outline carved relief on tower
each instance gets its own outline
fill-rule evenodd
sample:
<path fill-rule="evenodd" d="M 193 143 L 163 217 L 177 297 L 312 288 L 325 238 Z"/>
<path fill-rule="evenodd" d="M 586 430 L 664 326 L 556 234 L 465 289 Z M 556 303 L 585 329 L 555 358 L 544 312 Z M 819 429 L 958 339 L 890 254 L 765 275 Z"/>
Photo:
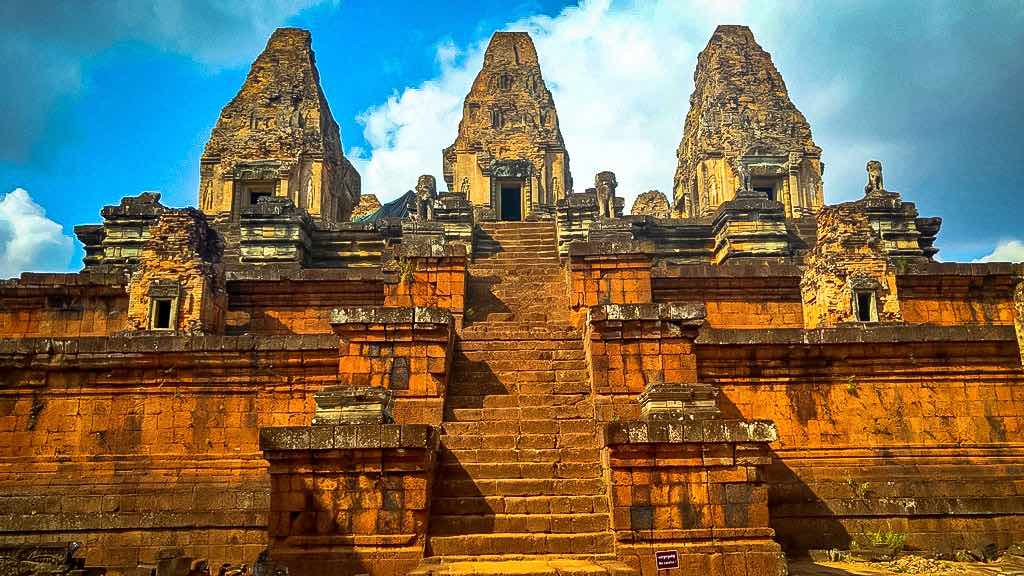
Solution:
<path fill-rule="evenodd" d="M 315 217 L 328 222 L 346 221 L 359 200 L 361 179 L 353 166 L 343 155 L 338 126 L 334 120 L 320 86 L 309 32 L 297 29 L 279 29 L 273 34 L 264 51 L 256 60 L 239 92 L 223 110 L 205 148 L 201 162 L 199 205 L 206 214 L 229 214 L 235 217 L 266 194 L 287 197 Z"/>
<path fill-rule="evenodd" d="M 472 204 L 491 206 L 500 217 L 500 198 L 515 189 L 520 196 L 523 212 L 517 217 L 524 217 L 535 205 L 552 204 L 571 189 L 568 157 L 558 125 L 552 94 L 545 86 L 532 40 L 526 33 L 495 33 L 485 54 L 483 65 L 467 95 L 456 141 L 443 151 L 444 175 L 450 189 L 464 191 Z M 494 170 L 496 163 L 527 163 L 531 170 L 516 169 L 514 174 L 502 169 Z"/>
<path fill-rule="evenodd" d="M 767 53 L 758 45 L 749 29 L 742 26 L 719 26 L 698 58 L 694 89 L 685 123 L 683 137 L 677 151 L 678 162 L 673 193 L 675 210 L 685 216 L 706 216 L 714 212 L 720 204 L 733 198 L 740 185 L 741 168 L 749 167 L 752 187 L 783 203 L 787 218 L 812 214 L 822 206 L 821 185 L 820 150 L 813 141 L 808 123 L 789 98 L 784 81 Z"/>

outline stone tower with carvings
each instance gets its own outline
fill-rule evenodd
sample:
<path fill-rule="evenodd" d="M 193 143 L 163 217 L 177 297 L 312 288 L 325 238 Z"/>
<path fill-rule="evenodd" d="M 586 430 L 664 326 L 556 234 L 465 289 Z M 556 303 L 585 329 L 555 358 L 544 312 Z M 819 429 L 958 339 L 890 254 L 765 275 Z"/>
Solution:
<path fill-rule="evenodd" d="M 464 193 L 473 205 L 493 212 L 495 218 L 503 220 L 520 220 L 538 209 L 550 210 L 572 187 L 568 154 L 565 148 L 552 95 L 545 85 L 535 47 L 529 35 L 522 32 L 498 32 L 493 35 L 485 53 L 484 62 L 464 102 L 463 115 L 455 142 L 443 151 L 443 173 L 450 191 Z"/>
<path fill-rule="evenodd" d="M 673 187 L 675 211 L 685 217 L 710 216 L 722 203 L 732 199 L 743 185 L 744 173 L 748 174 L 750 187 L 783 204 L 786 216 L 792 219 L 812 214 L 823 205 L 821 149 L 814 144 L 808 122 L 790 99 L 783 78 L 747 26 L 718 26 L 704 50 L 699 54 L 694 78 L 695 84 L 685 122 L 683 137 L 677 151 L 678 162 Z"/>
<path fill-rule="evenodd" d="M 284 27 L 274 32 L 262 54 L 257 58 L 237 95 L 224 108 L 206 145 L 201 161 L 199 208 L 208 215 L 227 214 L 236 219 L 243 208 L 255 206 L 261 197 L 284 197 L 314 218 L 330 223 L 347 221 L 360 198 L 360 177 L 343 154 L 339 130 L 321 88 L 309 31 Z"/>

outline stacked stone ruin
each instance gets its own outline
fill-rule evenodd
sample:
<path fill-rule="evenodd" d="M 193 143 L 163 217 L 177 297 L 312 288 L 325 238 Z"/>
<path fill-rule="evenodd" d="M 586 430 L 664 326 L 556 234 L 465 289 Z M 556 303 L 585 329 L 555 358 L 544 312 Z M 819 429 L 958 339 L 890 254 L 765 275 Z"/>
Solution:
<path fill-rule="evenodd" d="M 699 57 L 671 201 L 653 190 L 626 216 L 614 173 L 599 172 L 592 188 L 575 189 L 552 95 L 543 82 L 537 51 L 526 33 L 496 33 L 467 97 L 456 141 L 441 153 L 442 178 L 426 175 L 391 203 L 361 195 L 359 176 L 342 152 L 339 131 L 323 95 L 307 31 L 276 31 L 235 98 L 224 108 L 202 157 L 198 208 L 169 208 L 148 192 L 102 209 L 103 224 L 76 227 L 86 253 L 80 273 L 30 274 L 0 282 L 0 565 L 13 573 L 79 574 L 106 573 L 177 575 L 210 573 L 420 575 L 783 575 L 789 557 L 820 549 L 847 549 L 882 529 L 903 536 L 907 548 L 932 553 L 1007 547 L 1024 539 L 1024 266 L 1006 263 L 964 264 L 935 261 L 939 218 L 920 218 L 915 206 L 883 186 L 881 163 L 870 163 L 864 198 L 835 206 L 824 205 L 821 154 L 769 56 L 744 26 L 721 26 Z M 673 554 L 680 567 L 658 571 Z"/>

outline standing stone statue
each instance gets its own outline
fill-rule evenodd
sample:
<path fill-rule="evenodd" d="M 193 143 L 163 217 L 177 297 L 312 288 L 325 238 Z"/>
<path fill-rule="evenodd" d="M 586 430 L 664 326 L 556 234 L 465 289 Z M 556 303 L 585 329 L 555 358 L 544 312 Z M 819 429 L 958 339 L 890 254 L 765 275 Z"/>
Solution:
<path fill-rule="evenodd" d="M 421 175 L 418 180 L 415 190 L 417 202 L 417 218 L 422 221 L 434 220 L 434 200 L 437 196 L 435 178 L 430 175 Z"/>
<path fill-rule="evenodd" d="M 740 187 L 740 191 L 752 191 L 752 186 L 750 170 L 749 166 L 740 161 L 739 165 Z"/>
<path fill-rule="evenodd" d="M 867 163 L 866 168 L 868 175 L 868 181 L 865 187 L 865 193 L 869 194 L 876 192 L 884 191 L 882 171 L 882 165 L 880 161 L 875 160 L 871 160 Z"/>
<path fill-rule="evenodd" d="M 595 177 L 595 185 L 598 209 L 598 218 L 615 218 L 615 211 L 614 207 L 615 193 L 617 186 L 617 181 L 614 173 L 610 171 L 601 171 Z"/>

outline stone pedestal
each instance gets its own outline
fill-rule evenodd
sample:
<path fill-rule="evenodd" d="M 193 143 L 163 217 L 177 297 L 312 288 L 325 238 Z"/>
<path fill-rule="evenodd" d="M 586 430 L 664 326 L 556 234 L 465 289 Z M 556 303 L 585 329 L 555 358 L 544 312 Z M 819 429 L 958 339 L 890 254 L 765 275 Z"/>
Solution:
<path fill-rule="evenodd" d="M 767 421 L 711 420 L 614 422 L 606 426 L 606 454 L 611 480 L 612 526 L 616 536 L 616 556 L 647 576 L 658 575 L 655 551 L 678 551 L 680 569 L 674 573 L 697 576 L 780 576 L 786 574 L 785 559 L 770 527 L 767 491 L 763 468 L 772 461 L 768 443 L 778 439 L 775 425 Z"/>
<path fill-rule="evenodd" d="M 392 414 L 393 396 L 390 391 L 380 388 L 353 388 L 341 386 L 332 386 L 322 390 L 314 395 L 316 407 L 312 425 L 327 425 L 344 423 L 387 424 L 393 422 Z"/>
<path fill-rule="evenodd" d="M 447 310 L 453 315 L 456 326 L 460 326 L 464 311 L 467 258 L 467 248 L 465 244 L 448 244 L 444 242 L 442 225 L 435 223 L 403 223 L 403 242 L 394 247 L 385 259 L 384 268 L 387 273 L 385 280 L 385 306 L 435 308 Z"/>
<path fill-rule="evenodd" d="M 558 235 L 559 255 L 564 256 L 568 255 L 570 243 L 589 240 L 589 232 L 591 227 L 598 219 L 597 214 L 598 210 L 596 190 L 590 189 L 586 192 L 569 194 L 557 201 L 555 211 Z M 624 199 L 617 196 L 614 200 L 614 208 L 617 218 L 621 218 L 624 205 Z"/>
<path fill-rule="evenodd" d="M 722 204 L 715 215 L 712 227 L 715 245 L 712 259 L 713 263 L 718 264 L 733 258 L 746 257 L 787 256 L 790 251 L 783 204 L 770 199 L 763 192 L 745 191 L 737 191 L 736 197 Z"/>
<path fill-rule="evenodd" d="M 706 315 L 703 304 L 613 304 L 591 307 L 588 313 L 586 339 L 590 371 L 598 419 L 608 421 L 616 419 L 636 419 L 639 415 L 637 396 L 650 386 L 678 382 L 694 382 L 697 378 L 697 360 L 693 350 L 693 342 Z"/>
<path fill-rule="evenodd" d="M 593 306 L 609 304 L 643 304 L 652 302 L 651 273 L 651 255 L 654 246 L 649 242 L 626 240 L 574 242 L 569 249 L 571 283 L 570 306 L 577 310 Z"/>
<path fill-rule="evenodd" d="M 281 197 L 262 197 L 256 204 L 241 210 L 239 225 L 239 245 L 240 261 L 244 263 L 278 263 L 303 265 L 307 262 L 311 249 L 311 240 L 312 220 L 306 212 L 296 207 L 290 199 Z"/>
<path fill-rule="evenodd" d="M 403 574 L 415 567 L 422 557 L 428 522 L 430 493 L 439 435 L 434 427 L 426 425 L 370 424 L 339 424 L 304 427 L 264 428 L 260 430 L 260 447 L 270 464 L 271 495 L 268 531 L 271 558 L 277 565 L 287 567 L 291 576 L 329 574 L 365 574 L 372 576 Z"/>

